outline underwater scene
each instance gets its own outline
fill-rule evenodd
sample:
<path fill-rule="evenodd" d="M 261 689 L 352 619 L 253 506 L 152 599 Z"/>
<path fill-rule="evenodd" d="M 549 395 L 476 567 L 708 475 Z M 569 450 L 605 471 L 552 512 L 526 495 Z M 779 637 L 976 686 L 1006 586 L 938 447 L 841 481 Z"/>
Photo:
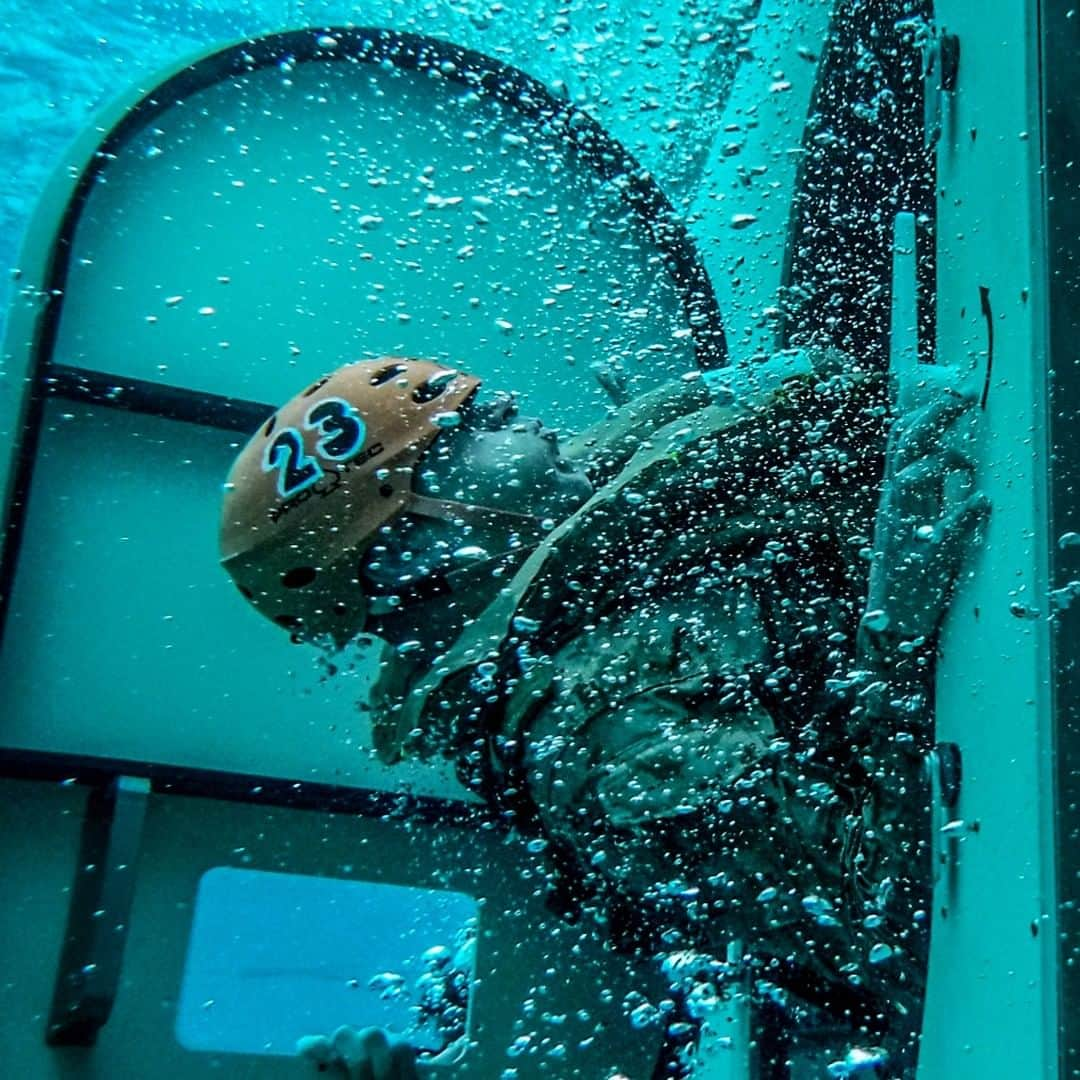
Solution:
<path fill-rule="evenodd" d="M 3 0 L 0 132 L 2 543 L 0 551 L 0 1075 L 45 1080 L 347 1077 L 351 1080 L 1001 1080 L 1080 1077 L 1080 604 L 1076 341 L 1080 332 L 1080 13 L 1063 0 L 377 0 L 370 2 Z"/>

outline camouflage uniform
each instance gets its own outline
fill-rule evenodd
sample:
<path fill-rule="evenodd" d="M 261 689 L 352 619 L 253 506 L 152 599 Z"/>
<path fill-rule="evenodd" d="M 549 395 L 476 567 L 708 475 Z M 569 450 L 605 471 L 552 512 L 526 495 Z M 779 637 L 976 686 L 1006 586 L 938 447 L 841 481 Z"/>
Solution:
<path fill-rule="evenodd" d="M 738 403 L 717 405 L 665 428 L 525 563 L 512 583 L 420 684 L 398 699 L 376 728 L 386 747 L 404 734 L 411 752 L 452 754 L 466 780 L 528 825 L 538 825 L 571 863 L 580 887 L 601 907 L 630 904 L 649 913 L 653 926 L 721 956 L 730 941 L 739 939 L 763 974 L 890 1043 L 893 1054 L 917 1027 L 925 965 L 928 874 L 922 753 L 931 740 L 927 716 L 889 709 L 887 693 L 860 698 L 854 642 L 866 595 L 866 559 L 883 460 L 885 414 L 880 380 L 819 369 Z"/>

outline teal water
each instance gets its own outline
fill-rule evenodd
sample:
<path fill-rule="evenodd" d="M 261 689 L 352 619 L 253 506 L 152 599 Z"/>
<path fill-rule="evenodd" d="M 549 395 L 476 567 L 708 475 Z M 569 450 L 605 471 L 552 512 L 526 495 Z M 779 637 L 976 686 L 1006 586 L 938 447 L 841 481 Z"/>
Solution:
<path fill-rule="evenodd" d="M 28 795 L 15 833 L 52 871 L 20 855 L 10 911 L 37 929 L 11 947 L 12 1055 L 28 1075 L 54 1075 L 43 1040 L 68 895 L 83 795 L 98 774 L 150 776 L 153 784 L 116 1004 L 90 1060 L 108 1076 L 141 1076 L 131 1032 L 148 1032 L 170 1077 L 303 1075 L 294 1042 L 345 1025 L 384 1027 L 430 1053 L 470 1041 L 461 1076 L 700 1080 L 1052 1075 L 1056 1016 L 1053 870 L 1072 872 L 1054 837 L 1048 764 L 1069 745 L 1051 720 L 1048 657 L 1077 592 L 1067 565 L 1076 532 L 1061 495 L 1053 519 L 1063 578 L 1044 581 L 1041 433 L 1046 382 L 1039 324 L 1041 245 L 1039 218 L 1027 117 L 982 95 L 923 101 L 933 5 L 917 0 L 498 3 L 65 3 L 48 9 L 8 0 L 0 72 L 0 255 L 9 332 L 0 387 L 19 535 L 9 546 L 0 678 L 7 689 L 0 739 Z M 341 364 L 389 356 L 422 357 L 482 378 L 481 403 L 516 394 L 519 438 L 535 416 L 602 496 L 565 527 L 519 445 L 454 457 L 478 420 L 452 413 L 411 483 L 428 493 L 535 515 L 552 551 L 490 647 L 468 656 L 466 698 L 447 696 L 415 743 L 442 751 L 432 732 L 453 731 L 453 751 L 388 766 L 373 753 L 379 655 L 368 635 L 337 651 L 294 641 L 244 601 L 219 564 L 218 534 L 229 466 L 274 411 Z M 372 592 L 400 573 L 376 632 L 421 673 L 455 676 L 453 638 L 481 615 L 468 590 L 504 554 L 488 599 L 517 571 L 521 536 L 459 523 L 383 534 L 354 571 Z M 902 353 L 952 372 L 977 403 L 913 438 L 933 479 L 905 528 L 909 547 L 889 549 L 882 498 L 889 366 Z M 875 729 L 861 728 L 866 632 L 880 633 L 907 618 Z M 393 623 L 433 559 L 459 574 L 466 615 L 446 631 L 441 603 Z M 950 501 L 988 492 L 991 516 L 972 502 L 937 588 L 916 542 L 948 540 Z M 372 53 L 355 26 L 426 37 L 419 61 Z M 877 588 L 869 568 L 881 547 L 920 571 Z M 356 1059 L 364 1055 L 354 1035 L 307 1045 L 312 1060 Z M 1012 1011 L 1045 1032 L 1014 1044 L 992 1029 Z M 298 531 L 288 574 L 324 572 Z M 21 414 L 33 345 L 42 402 Z M 971 72 L 990 48 L 973 27 L 962 35 Z M 109 948 L 61 979 L 91 986 Z M 893 248 L 898 213 L 914 221 L 915 247 Z M 1017 20 L 992 24 L 1019 65 Z M 53 289 L 47 335 L 27 314 Z M 950 1008 L 971 994 L 954 1040 Z"/>

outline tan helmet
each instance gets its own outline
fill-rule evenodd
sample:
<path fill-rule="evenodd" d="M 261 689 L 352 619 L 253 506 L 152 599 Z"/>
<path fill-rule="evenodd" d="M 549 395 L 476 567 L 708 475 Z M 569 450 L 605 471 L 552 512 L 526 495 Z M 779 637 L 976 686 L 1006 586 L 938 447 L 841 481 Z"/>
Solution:
<path fill-rule="evenodd" d="M 246 598 L 265 616 L 306 640 L 328 635 L 341 645 L 362 627 L 367 606 L 359 578 L 360 564 L 378 529 L 406 510 L 436 517 L 469 517 L 474 508 L 413 493 L 414 466 L 444 428 L 456 425 L 458 409 L 478 388 L 481 380 L 433 362 L 389 357 L 350 364 L 313 384 L 275 413 L 242 449 L 228 476 L 220 530 L 221 562 Z"/>

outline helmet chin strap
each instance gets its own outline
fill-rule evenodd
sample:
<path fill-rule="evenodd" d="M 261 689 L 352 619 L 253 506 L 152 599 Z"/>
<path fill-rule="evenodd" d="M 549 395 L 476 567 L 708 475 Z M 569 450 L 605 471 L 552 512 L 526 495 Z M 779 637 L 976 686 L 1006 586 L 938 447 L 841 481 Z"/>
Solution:
<path fill-rule="evenodd" d="M 454 570 L 432 572 L 401 588 L 392 590 L 393 603 L 387 595 L 368 594 L 368 615 L 377 618 L 391 615 L 441 596 L 475 589 L 478 581 L 489 579 L 498 567 L 518 562 L 537 546 L 547 531 L 535 515 L 449 500 L 439 499 L 412 493 L 403 512 L 455 524 L 459 523 L 488 528 L 509 529 L 520 537 L 521 544 L 511 550 L 473 561 Z"/>
<path fill-rule="evenodd" d="M 487 581 L 494 577 L 494 571 L 500 566 L 513 566 L 521 561 L 536 547 L 536 543 L 531 543 L 500 554 L 471 562 L 467 565 L 448 571 L 436 571 L 426 574 L 413 582 L 384 595 L 378 593 L 369 595 L 367 612 L 368 618 L 382 618 L 406 611 L 418 604 L 428 602 L 439 597 L 460 594 L 476 589 L 479 580 Z"/>
<path fill-rule="evenodd" d="M 545 533 L 540 518 L 534 515 L 492 507 L 482 506 L 410 493 L 409 499 L 404 508 L 405 512 L 452 523 L 463 522 L 470 525 L 511 527 L 515 532 L 534 536 L 537 543 Z"/>

